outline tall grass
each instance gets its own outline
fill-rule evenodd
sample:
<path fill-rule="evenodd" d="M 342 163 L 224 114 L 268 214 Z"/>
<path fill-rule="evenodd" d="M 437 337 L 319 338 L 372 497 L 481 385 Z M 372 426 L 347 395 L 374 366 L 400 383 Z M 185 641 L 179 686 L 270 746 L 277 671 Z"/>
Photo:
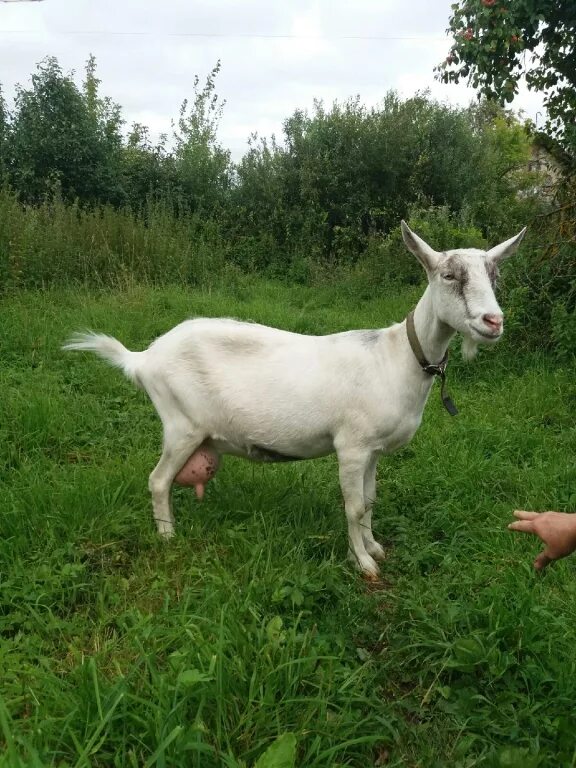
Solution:
<path fill-rule="evenodd" d="M 370 236 L 367 249 L 355 263 L 345 260 L 328 264 L 317 251 L 307 250 L 307 244 L 297 241 L 289 248 L 278 250 L 270 237 L 248 237 L 235 234 L 225 222 L 187 212 L 176 214 L 173 204 L 151 200 L 141 212 L 109 207 L 85 208 L 64 203 L 57 196 L 36 207 L 22 206 L 12 192 L 0 189 L 0 293 L 26 288 L 73 286 L 101 288 L 175 284 L 206 289 L 248 283 L 250 278 L 264 276 L 302 285 L 334 284 L 344 281 L 370 298 L 376 290 L 420 284 L 423 278 L 422 269 L 406 251 L 398 227 L 385 236 Z M 512 266 L 503 265 L 503 292 L 509 307 L 507 327 L 519 345 L 546 347 L 565 360 L 574 360 L 576 329 L 574 297 L 574 245 L 568 239 L 547 255 L 542 241 L 552 238 L 554 226 L 542 232 L 533 226 Z M 438 250 L 454 247 L 485 247 L 489 245 L 465 211 L 455 215 L 445 207 L 413 208 L 410 218 L 413 226 Z"/>
<path fill-rule="evenodd" d="M 0 380 L 0 766 L 187 766 L 245 768 L 271 766 L 261 757 L 283 733 L 294 735 L 297 757 L 284 765 L 330 768 L 341 766 L 539 768 L 576 765 L 575 560 L 563 561 L 539 577 L 530 568 L 538 543 L 506 531 L 513 507 L 576 509 L 574 371 L 554 367 L 540 354 L 521 355 L 505 343 L 467 367 L 453 355 L 449 384 L 461 414 L 453 420 L 445 413 L 434 389 L 422 426 L 410 446 L 381 462 L 374 530 L 389 550 L 381 585 L 369 589 L 346 563 L 346 531 L 334 458 L 267 468 L 227 457 L 201 505 L 183 488 L 174 493 L 177 535 L 169 544 L 156 539 L 146 479 L 159 454 L 159 421 L 145 396 L 95 358 L 62 354 L 58 345 L 72 329 L 90 327 L 115 334 L 136 350 L 189 314 L 232 315 L 312 333 L 382 325 L 400 319 L 417 298 L 418 289 L 375 296 L 355 293 L 348 284 L 307 289 L 256 281 L 236 283 L 230 290 L 133 287 L 112 292 L 79 290 L 23 291 L 2 298 L 2 360 Z"/>
<path fill-rule="evenodd" d="M 89 209 L 67 204 L 56 197 L 38 206 L 22 206 L 11 191 L 0 191 L 0 289 L 34 288 L 58 285 L 120 286 L 129 283 L 179 283 L 189 285 L 206 285 L 223 269 L 225 250 L 216 224 L 190 215 L 176 217 L 167 205 L 150 201 L 142 213 L 108 207 Z"/>

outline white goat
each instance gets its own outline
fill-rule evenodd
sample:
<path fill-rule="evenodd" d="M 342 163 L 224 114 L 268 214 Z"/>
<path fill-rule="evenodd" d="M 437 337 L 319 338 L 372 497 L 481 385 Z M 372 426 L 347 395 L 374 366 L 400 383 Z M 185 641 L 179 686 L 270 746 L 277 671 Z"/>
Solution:
<path fill-rule="evenodd" d="M 464 356 L 472 357 L 479 343 L 492 344 L 503 334 L 503 316 L 494 294 L 499 261 L 515 252 L 526 230 L 486 252 L 470 248 L 437 253 L 402 222 L 403 242 L 424 266 L 429 283 L 412 316 L 416 342 L 408 340 L 406 321 L 378 330 L 358 330 L 323 336 L 301 335 L 256 324 L 226 319 L 191 319 L 178 325 L 141 352 L 130 351 L 114 338 L 99 334 L 81 334 L 71 339 L 63 348 L 94 351 L 147 391 L 163 423 L 163 453 L 149 480 L 155 518 L 160 535 L 174 534 L 170 492 L 175 476 L 202 443 L 216 451 L 259 461 L 310 459 L 336 452 L 348 526 L 350 549 L 361 571 L 374 577 L 385 552 L 372 534 L 372 507 L 375 499 L 377 458 L 406 444 L 417 431 L 439 362 L 444 362 L 449 342 L 457 331 L 464 335 Z M 426 371 L 427 360 L 434 364 Z"/>

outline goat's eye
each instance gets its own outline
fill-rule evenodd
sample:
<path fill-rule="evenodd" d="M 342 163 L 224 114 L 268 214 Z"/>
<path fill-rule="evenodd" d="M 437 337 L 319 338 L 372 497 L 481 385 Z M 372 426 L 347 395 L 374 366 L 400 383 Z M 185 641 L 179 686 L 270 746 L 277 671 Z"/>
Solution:
<path fill-rule="evenodd" d="M 449 281 L 453 281 L 457 278 L 456 277 L 453 273 L 445 273 L 447 274 L 443 274 L 442 277 L 445 280 Z"/>

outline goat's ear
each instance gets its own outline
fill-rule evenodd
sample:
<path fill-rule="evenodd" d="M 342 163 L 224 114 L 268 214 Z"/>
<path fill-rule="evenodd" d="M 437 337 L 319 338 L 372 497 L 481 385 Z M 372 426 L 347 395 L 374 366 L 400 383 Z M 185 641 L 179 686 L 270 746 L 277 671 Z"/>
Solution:
<path fill-rule="evenodd" d="M 401 225 L 402 234 L 404 242 L 407 247 L 418 259 L 427 271 L 433 271 L 437 264 L 439 259 L 439 254 L 435 251 L 422 239 L 413 232 L 403 219 Z"/>
<path fill-rule="evenodd" d="M 487 259 L 498 262 L 507 258 L 515 253 L 526 233 L 527 227 L 525 227 L 520 233 L 506 241 L 490 249 L 486 255 Z"/>

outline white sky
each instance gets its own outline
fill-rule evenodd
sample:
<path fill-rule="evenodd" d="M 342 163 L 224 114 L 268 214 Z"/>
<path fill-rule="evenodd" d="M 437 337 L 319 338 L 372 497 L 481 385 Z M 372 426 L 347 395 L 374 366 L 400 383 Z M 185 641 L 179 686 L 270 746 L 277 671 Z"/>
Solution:
<path fill-rule="evenodd" d="M 219 140 L 238 159 L 245 150 L 249 133 L 282 136 L 282 122 L 297 108 L 309 109 L 315 97 L 329 103 L 359 94 L 363 103 L 375 106 L 391 88 L 406 97 L 429 87 L 433 97 L 452 104 L 466 105 L 475 98 L 475 92 L 464 85 L 443 85 L 434 80 L 433 68 L 447 56 L 451 41 L 446 35 L 452 0 L 276 0 L 99 0 L 44 0 L 40 2 L 0 2 L 0 83 L 10 104 L 16 82 L 26 86 L 37 62 L 47 55 L 55 55 L 65 71 L 76 70 L 79 83 L 88 54 L 96 54 L 102 93 L 120 104 L 127 123 L 137 121 L 149 126 L 154 136 L 169 131 L 171 118 L 176 118 L 182 99 L 191 96 L 194 74 L 200 74 L 201 83 L 219 58 L 223 64 L 215 90 L 226 102 Z M 524 89 L 511 107 L 542 123 L 544 118 L 541 97 Z"/>

